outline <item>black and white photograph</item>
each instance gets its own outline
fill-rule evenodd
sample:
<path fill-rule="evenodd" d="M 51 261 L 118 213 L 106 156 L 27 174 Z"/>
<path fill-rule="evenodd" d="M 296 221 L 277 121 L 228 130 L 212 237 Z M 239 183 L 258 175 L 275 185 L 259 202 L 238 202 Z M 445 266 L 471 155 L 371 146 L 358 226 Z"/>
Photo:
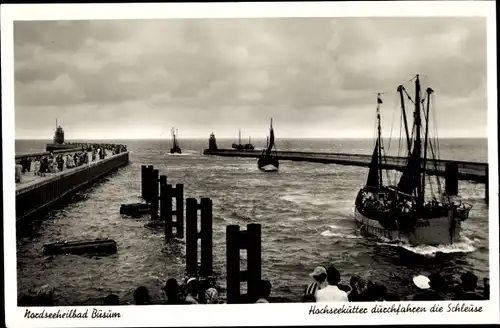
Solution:
<path fill-rule="evenodd" d="M 364 321 L 369 324 L 429 322 L 436 323 L 498 323 L 498 154 L 497 150 L 495 2 L 479 1 L 443 2 L 440 9 L 427 2 L 349 3 L 104 4 L 2 6 L 2 83 L 5 281 L 8 322 L 13 326 L 40 327 L 169 325 L 336 324 Z M 267 323 L 264 313 L 276 317 Z"/>

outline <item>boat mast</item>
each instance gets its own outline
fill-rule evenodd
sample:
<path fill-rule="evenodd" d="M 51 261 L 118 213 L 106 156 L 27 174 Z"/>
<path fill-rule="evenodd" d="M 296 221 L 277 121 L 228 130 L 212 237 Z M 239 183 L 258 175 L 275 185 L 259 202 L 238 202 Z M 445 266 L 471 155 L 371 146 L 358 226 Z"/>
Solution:
<path fill-rule="evenodd" d="M 427 101 L 426 114 L 425 118 L 426 122 L 425 136 L 424 143 L 424 150 L 422 174 L 422 200 L 424 200 L 425 192 L 425 181 L 426 171 L 427 151 L 428 143 L 429 121 L 430 99 L 430 97 L 433 92 L 434 91 L 430 88 L 426 88 L 427 97 Z"/>
<path fill-rule="evenodd" d="M 382 169 L 381 165 L 382 157 L 382 145 L 381 132 L 380 111 L 380 103 L 381 105 L 382 101 L 380 98 L 380 93 L 378 93 L 377 102 L 377 122 L 378 136 L 377 140 L 378 148 L 378 162 L 377 164 L 379 173 L 378 176 L 378 184 L 377 189 L 379 188 L 378 187 L 382 186 Z"/>
<path fill-rule="evenodd" d="M 419 207 L 423 201 L 422 197 L 423 195 L 422 189 L 423 189 L 420 178 L 421 166 L 420 162 L 421 158 L 421 140 L 420 131 L 421 127 L 420 98 L 420 85 L 419 76 L 417 73 L 416 77 L 415 88 L 416 95 L 415 93 L 415 105 L 414 118 L 416 130 L 416 135 L 414 151 L 416 152 L 415 156 L 418 161 L 416 168 L 419 179 L 416 179 L 417 199 Z"/>
<path fill-rule="evenodd" d="M 397 89 L 400 95 L 401 104 L 402 108 L 402 112 L 405 130 L 407 142 L 408 152 L 408 156 L 412 155 L 411 154 L 411 143 L 409 133 L 407 120 L 403 94 L 404 88 L 402 85 L 399 85 Z"/>

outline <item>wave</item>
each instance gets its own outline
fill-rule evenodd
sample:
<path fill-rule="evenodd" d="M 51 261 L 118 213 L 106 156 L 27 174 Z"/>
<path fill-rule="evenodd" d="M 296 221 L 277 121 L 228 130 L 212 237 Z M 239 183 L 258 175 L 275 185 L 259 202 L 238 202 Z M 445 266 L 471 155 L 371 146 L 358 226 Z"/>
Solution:
<path fill-rule="evenodd" d="M 290 195 L 286 195 L 280 196 L 281 199 L 286 201 L 291 202 L 298 204 L 308 204 L 317 206 L 326 205 L 333 205 L 333 199 L 328 198 L 324 197 L 322 199 L 321 195 L 312 196 L 301 194 L 288 194 Z"/>
<path fill-rule="evenodd" d="M 183 151 L 183 152 L 179 154 L 180 153 L 175 153 L 173 154 L 168 152 L 168 153 L 165 154 L 168 156 L 187 156 L 194 155 L 198 155 L 201 153 L 194 151 Z"/>
<path fill-rule="evenodd" d="M 388 242 L 390 241 L 379 242 L 376 244 L 383 245 L 401 248 L 416 254 L 428 257 L 434 257 L 439 253 L 443 254 L 462 253 L 470 253 L 476 251 L 476 247 L 474 245 L 474 241 L 466 237 L 462 237 L 462 241 L 451 245 L 438 245 L 434 246 L 430 245 L 421 245 L 413 246 L 404 242 Z"/>
<path fill-rule="evenodd" d="M 330 230 L 326 230 L 322 232 L 321 233 L 320 235 L 324 237 L 336 237 L 344 239 L 361 239 L 361 237 L 356 235 L 340 233 L 338 232 L 334 232 Z"/>

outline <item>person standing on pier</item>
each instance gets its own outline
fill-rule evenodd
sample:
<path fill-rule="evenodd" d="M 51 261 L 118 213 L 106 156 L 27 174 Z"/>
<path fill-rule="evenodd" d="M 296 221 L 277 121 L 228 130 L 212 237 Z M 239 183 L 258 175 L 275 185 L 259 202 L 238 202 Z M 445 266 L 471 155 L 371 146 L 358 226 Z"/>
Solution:
<path fill-rule="evenodd" d="M 335 267 L 331 266 L 327 270 L 327 279 L 328 285 L 320 290 L 316 291 L 316 302 L 348 302 L 348 296 L 346 292 L 339 289 L 337 285 L 340 281 L 340 273 Z"/>
<path fill-rule="evenodd" d="M 314 269 L 314 270 L 310 275 L 313 279 L 314 281 L 307 286 L 304 292 L 304 295 L 303 300 L 305 301 L 306 298 L 310 295 L 315 297 L 317 291 L 327 286 L 329 284 L 326 282 L 327 272 L 324 266 L 319 266 Z"/>

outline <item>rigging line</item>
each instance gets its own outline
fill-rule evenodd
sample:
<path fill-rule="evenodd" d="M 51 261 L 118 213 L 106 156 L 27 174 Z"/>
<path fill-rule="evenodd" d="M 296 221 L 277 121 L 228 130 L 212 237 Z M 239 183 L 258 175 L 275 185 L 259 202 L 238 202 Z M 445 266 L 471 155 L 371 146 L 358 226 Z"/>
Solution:
<path fill-rule="evenodd" d="M 431 155 L 433 159 L 434 164 L 434 168 L 437 172 L 437 163 L 435 154 L 433 144 L 431 141 L 429 144 L 431 152 Z M 441 184 L 439 177 L 437 177 L 436 180 L 439 194 L 441 194 L 442 189 Z M 428 122 L 428 119 L 425 112 L 424 113 L 424 117 L 427 122 Z M 427 178 L 430 180 L 430 177 Z M 432 187 L 432 184 L 431 185 Z"/>
<path fill-rule="evenodd" d="M 406 89 L 403 88 L 403 90 L 407 96 L 407 97 L 415 106 L 415 103 L 411 97 L 406 90 Z"/>
<path fill-rule="evenodd" d="M 400 157 L 401 153 L 402 134 L 403 124 L 403 114 L 401 111 L 400 115 L 400 119 L 399 136 L 398 151 L 397 156 Z M 398 173 L 396 170 L 394 173 L 394 179 L 395 183 L 397 181 Z"/>
<path fill-rule="evenodd" d="M 393 134 L 393 128 L 396 114 L 397 110 L 397 101 L 395 102 L 396 106 L 394 107 L 393 114 L 393 118 L 392 116 L 390 135 L 388 149 L 389 152 L 391 149 Z M 390 184 L 391 180 L 389 170 L 386 170 L 387 179 Z M 397 94 L 395 94 L 395 95 L 397 99 Z"/>
<path fill-rule="evenodd" d="M 409 83 L 416 79 L 417 75 L 415 75 L 407 82 Z"/>

